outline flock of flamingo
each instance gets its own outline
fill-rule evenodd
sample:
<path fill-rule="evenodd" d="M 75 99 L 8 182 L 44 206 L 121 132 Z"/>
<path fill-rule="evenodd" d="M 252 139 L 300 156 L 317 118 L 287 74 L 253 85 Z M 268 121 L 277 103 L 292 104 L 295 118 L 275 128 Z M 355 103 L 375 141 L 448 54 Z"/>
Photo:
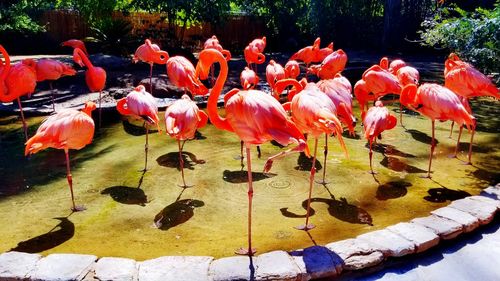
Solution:
<path fill-rule="evenodd" d="M 234 132 L 240 139 L 242 144 L 241 151 L 245 146 L 248 174 L 248 245 L 235 252 L 244 255 L 253 255 L 256 249 L 252 248 L 251 231 L 252 200 L 253 194 L 250 147 L 274 140 L 284 146 L 291 144 L 295 146 L 268 158 L 263 169 L 264 173 L 269 172 L 274 161 L 296 152 L 303 152 L 315 162 L 319 137 L 325 133 L 325 166 L 326 162 L 328 135 L 335 135 L 348 158 L 348 152 L 342 137 L 344 126 L 353 134 L 356 121 L 352 108 L 353 96 L 351 83 L 340 74 L 347 64 L 347 54 L 340 49 L 334 51 L 332 43 L 324 48 L 320 48 L 320 38 L 293 55 L 284 67 L 271 59 L 266 68 L 266 78 L 271 90 L 271 94 L 255 89 L 259 81 L 256 66 L 265 62 L 266 37 L 255 39 L 243 50 L 247 64 L 240 77 L 242 89 L 232 89 L 224 95 L 225 118 L 219 115 L 217 103 L 228 75 L 228 62 L 231 58 L 231 53 L 223 48 L 215 36 L 206 41 L 196 66 L 182 56 L 172 56 L 148 39 L 136 51 L 133 62 L 143 61 L 150 64 L 150 88 L 148 93 L 143 85 L 139 85 L 124 98 L 118 100 L 116 107 L 121 114 L 144 120 L 146 131 L 145 158 L 144 171 L 147 170 L 149 126 L 155 126 L 161 134 L 157 103 L 152 95 L 153 64 L 165 64 L 169 79 L 175 86 L 180 87 L 194 95 L 209 95 L 206 114 L 186 93 L 165 110 L 165 132 L 178 141 L 181 174 L 184 188 L 188 187 L 184 178 L 182 151 L 185 141 L 194 138 L 196 130 L 206 125 L 209 120 L 218 129 Z M 499 90 L 486 76 L 452 53 L 445 62 L 445 86 L 429 82 L 419 85 L 419 72 L 399 59 L 390 62 L 385 56 L 379 63 L 367 69 L 354 87 L 354 94 L 360 106 L 365 138 L 369 141 L 370 172 L 374 173 L 372 166 L 372 145 L 383 131 L 396 127 L 397 120 L 379 99 L 386 94 L 399 94 L 401 105 L 424 115 L 432 120 L 432 138 L 427 177 L 431 178 L 431 165 L 435 142 L 434 124 L 436 120 L 441 121 L 451 120 L 459 125 L 460 130 L 455 157 L 464 125 L 471 133 L 471 138 L 468 159 L 470 163 L 476 121 L 467 99 L 478 96 L 489 96 L 500 99 Z M 19 96 L 33 93 L 37 82 L 45 80 L 53 81 L 64 75 L 73 75 L 77 72 L 70 66 L 52 59 L 42 59 L 37 61 L 26 59 L 12 66 L 6 50 L 0 45 L 3 56 L 0 71 L 0 102 L 17 101 L 20 107 L 26 139 L 25 155 L 32 154 L 49 147 L 64 150 L 66 155 L 67 179 L 71 192 L 72 210 L 77 211 L 84 209 L 75 205 L 68 151 L 72 149 L 81 149 L 92 141 L 95 125 L 90 113 L 97 107 L 92 101 L 87 102 L 83 110 L 62 109 L 48 117 L 41 125 L 34 136 L 28 138 Z M 74 47 L 73 58 L 78 65 L 87 67 L 85 77 L 90 92 L 100 92 L 105 88 L 106 74 L 103 68 L 93 66 L 82 41 L 70 39 L 61 45 Z M 309 223 L 309 209 L 316 168 L 312 165 L 310 172 L 308 207 L 305 224 L 296 228 L 307 231 L 315 227 Z M 296 80 L 301 71 L 298 61 L 305 63 L 307 71 L 301 80 Z M 314 138 L 314 149 L 311 155 L 307 142 L 307 137 Z M 286 103 L 280 103 L 280 95 L 285 89 L 288 94 Z M 317 75 L 320 80 L 316 83 L 306 81 L 309 75 Z M 220 70 L 215 80 L 214 63 L 220 64 Z M 210 79 L 211 90 L 200 81 Z M 374 106 L 367 109 L 369 102 L 374 102 Z M 323 168 L 323 183 L 327 169 Z"/>

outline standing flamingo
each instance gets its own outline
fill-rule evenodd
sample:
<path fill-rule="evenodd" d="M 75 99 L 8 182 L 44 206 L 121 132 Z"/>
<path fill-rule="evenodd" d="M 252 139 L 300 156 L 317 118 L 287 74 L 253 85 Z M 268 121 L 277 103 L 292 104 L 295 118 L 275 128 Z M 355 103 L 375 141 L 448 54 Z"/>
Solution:
<path fill-rule="evenodd" d="M 302 133 L 310 135 L 314 138 L 314 147 L 312 167 L 310 171 L 309 188 L 309 194 L 307 204 L 307 208 L 305 224 L 295 228 L 302 230 L 309 230 L 315 227 L 313 224 L 309 224 L 309 216 L 311 199 L 315 173 L 316 171 L 315 166 L 317 151 L 318 139 L 321 134 L 335 134 L 338 138 L 339 142 L 347 157 L 348 157 L 347 150 L 343 141 L 342 134 L 343 129 L 340 122 L 335 115 L 336 109 L 334 103 L 313 83 L 308 83 L 305 88 L 294 96 L 291 102 L 286 103 L 282 106 L 287 110 L 291 110 L 292 115 L 292 119 Z M 281 80 L 291 84 L 296 88 L 301 89 L 301 84 L 293 79 Z"/>
<path fill-rule="evenodd" d="M 277 97 L 278 101 L 279 99 L 279 93 L 277 93 L 275 87 L 275 83 L 280 80 L 285 78 L 285 70 L 281 64 L 277 63 L 273 60 L 270 60 L 270 61 L 266 68 L 266 79 L 271 89 L 272 94 Z"/>
<path fill-rule="evenodd" d="M 228 66 L 222 54 L 215 50 L 208 49 L 200 52 L 199 59 L 196 69 L 198 74 L 206 77 L 211 66 L 216 62 L 220 64 L 221 69 L 208 100 L 207 109 L 210 120 L 217 128 L 236 133 L 240 139 L 245 142 L 247 159 L 248 175 L 248 248 L 241 248 L 235 253 L 252 256 L 255 252 L 251 243 L 251 220 L 253 192 L 250 149 L 251 145 L 258 145 L 273 139 L 282 145 L 293 143 L 299 144 L 297 146 L 268 158 L 264 167 L 264 172 L 268 173 L 274 160 L 280 159 L 293 152 L 305 151 L 309 155 L 307 144 L 304 137 L 287 115 L 281 104 L 274 98 L 261 91 L 254 90 L 242 91 L 234 89 L 225 95 L 225 117 L 221 117 L 218 113 L 217 102 L 228 74 Z"/>
<path fill-rule="evenodd" d="M 145 122 L 146 133 L 145 150 L 145 163 L 144 167 L 143 172 L 147 171 L 148 149 L 148 143 L 149 125 L 156 125 L 158 129 L 158 132 L 161 132 L 159 125 L 158 109 L 156 101 L 152 95 L 146 91 L 144 85 L 139 85 L 131 92 L 124 98 L 118 100 L 116 106 L 118 111 L 123 115 L 130 115 L 138 119 L 143 119 Z"/>
<path fill-rule="evenodd" d="M 431 168 L 432 158 L 435 146 L 435 120 L 444 121 L 451 120 L 457 123 L 461 126 L 465 124 L 472 131 L 471 135 L 470 148 L 471 151 L 476 122 L 476 119 L 467 111 L 460 100 L 457 95 L 447 88 L 437 84 L 431 83 L 425 83 L 418 87 L 413 84 L 408 85 L 403 88 L 400 98 L 401 103 L 407 107 L 418 112 L 431 119 L 432 123 L 432 135 L 431 150 L 429 158 L 429 164 L 427 177 L 431 178 L 430 172 Z"/>
<path fill-rule="evenodd" d="M 72 175 L 70 170 L 69 149 L 74 149 L 79 150 L 92 142 L 94 131 L 94 122 L 91 116 L 92 111 L 97 107 L 93 102 L 87 102 L 81 112 L 73 109 L 64 109 L 48 117 L 41 125 L 38 129 L 35 135 L 26 142 L 25 155 L 36 153 L 47 148 L 64 149 L 66 158 L 67 178 L 71 194 L 72 206 L 71 210 L 75 212 L 85 210 L 84 206 L 76 206 L 74 201 Z"/>
<path fill-rule="evenodd" d="M 446 61 L 445 64 L 445 86 L 464 99 L 466 99 L 463 102 L 468 104 L 468 100 L 473 97 L 482 96 L 490 96 L 497 99 L 500 99 L 500 90 L 494 85 L 490 79 L 469 64 L 460 60 L 456 54 L 452 53 Z M 459 135 L 457 141 L 457 148 L 454 156 L 456 157 L 463 127 L 460 127 Z M 468 157 L 468 163 L 471 164 L 472 148 L 472 140 L 471 142 Z M 451 131 L 450 136 L 451 138 Z"/>
<path fill-rule="evenodd" d="M 186 183 L 184 175 L 184 163 L 182 155 L 182 151 L 185 141 L 194 138 L 196 130 L 203 127 L 207 124 L 208 118 L 205 112 L 199 109 L 195 102 L 194 103 L 188 95 L 183 95 L 181 99 L 177 100 L 166 108 L 165 115 L 166 131 L 169 135 L 177 140 L 179 149 L 179 162 L 183 183 L 182 187 L 185 188 L 189 187 Z M 181 145 L 181 140 L 184 143 Z"/>
<path fill-rule="evenodd" d="M 240 76 L 240 80 L 242 88 L 245 90 L 254 89 L 257 84 L 258 84 L 259 80 L 259 79 L 255 72 L 246 66 L 245 69 L 241 72 Z"/>
<path fill-rule="evenodd" d="M 324 48 L 320 48 L 316 54 L 315 62 L 320 62 L 324 60 L 327 56 L 334 52 L 334 46 L 333 42 L 329 42 L 331 43 L 326 47 Z"/>
<path fill-rule="evenodd" d="M 189 60 L 184 57 L 180 56 L 170 57 L 167 61 L 167 74 L 172 84 L 180 88 L 184 88 L 184 94 L 186 94 L 186 88 L 193 95 L 204 95 L 208 93 L 208 89 L 203 85 L 199 79 L 195 74 L 195 69 L 193 65 Z"/>
<path fill-rule="evenodd" d="M 255 39 L 251 41 L 247 47 L 245 47 L 244 52 L 244 57 L 248 67 L 252 68 L 250 64 L 255 64 L 255 65 L 264 63 L 265 61 L 265 55 L 263 54 L 267 41 L 265 35 L 264 37 Z M 254 70 L 257 74 L 257 70 L 256 65 Z"/>
<path fill-rule="evenodd" d="M 306 65 L 307 68 L 311 62 L 316 62 L 316 61 L 318 57 L 317 53 L 318 53 L 320 46 L 320 39 L 319 37 L 314 41 L 313 45 L 302 48 L 291 56 L 290 60 L 298 60 L 303 61 Z"/>
<path fill-rule="evenodd" d="M 52 93 L 52 99 L 53 111 L 55 111 L 55 105 L 53 88 L 52 83 L 55 80 L 57 80 L 63 76 L 72 76 L 76 74 L 76 71 L 69 65 L 56 60 L 48 59 L 41 59 L 36 62 L 36 70 L 37 82 L 48 80 L 49 82 L 50 89 Z"/>
<path fill-rule="evenodd" d="M 73 54 L 73 60 L 81 66 L 85 65 L 88 69 L 85 73 L 85 77 L 86 83 L 88 87 L 91 92 L 99 92 L 99 129 L 101 126 L 101 121 L 102 109 L 101 104 L 102 90 L 104 89 L 106 81 L 106 73 L 104 69 L 100 67 L 95 67 L 88 58 L 82 50 L 78 48 L 75 48 Z"/>
<path fill-rule="evenodd" d="M 371 174 L 375 174 L 372 167 L 372 145 L 376 138 L 381 138 L 380 136 L 383 131 L 393 129 L 396 125 L 397 121 L 396 117 L 390 114 L 388 108 L 384 107 L 382 101 L 376 101 L 375 106 L 371 107 L 363 116 L 363 120 L 364 132 L 365 137 L 369 142 L 369 150 L 370 170 Z"/>
<path fill-rule="evenodd" d="M 137 49 L 133 57 L 133 63 L 137 63 L 139 60 L 150 64 L 150 93 L 153 94 L 153 87 L 152 81 L 153 65 L 156 64 L 166 64 L 168 57 L 168 53 L 161 50 L 157 44 L 152 44 L 150 40 L 146 39 L 144 44 L 140 45 Z"/>
<path fill-rule="evenodd" d="M 320 65 L 314 65 L 308 68 L 308 73 L 309 72 L 317 76 L 321 79 L 333 79 L 337 73 L 342 72 L 345 68 L 348 58 L 346 53 L 341 49 L 339 49 L 333 52 L 324 59 Z"/>
<path fill-rule="evenodd" d="M 204 44 L 204 49 L 215 49 L 222 53 L 226 59 L 226 61 L 230 61 L 231 57 L 231 54 L 229 50 L 225 50 L 220 43 L 215 34 L 212 37 L 207 39 Z M 213 83 L 215 75 L 214 73 L 216 69 L 212 68 L 210 72 L 211 78 L 211 83 Z"/>
<path fill-rule="evenodd" d="M 300 73 L 300 67 L 297 61 L 293 60 L 289 60 L 285 65 L 285 77 L 288 78 L 297 79 Z"/>
<path fill-rule="evenodd" d="M 77 48 L 81 49 L 85 54 L 86 55 L 88 56 L 89 54 L 87 51 L 86 47 L 83 41 L 76 39 L 71 39 L 66 41 L 65 41 L 61 43 L 61 46 L 66 46 L 74 48 L 74 49 Z"/>
<path fill-rule="evenodd" d="M 36 87 L 36 64 L 34 60 L 30 59 L 26 59 L 21 62 L 11 66 L 10 62 L 10 58 L 6 50 L 0 44 L 0 51 L 4 57 L 4 61 L 1 61 L 0 88 L 0 102 L 10 102 L 17 100 L 23 125 L 25 139 L 28 140 L 27 125 L 24 116 L 20 98 L 21 96 L 33 93 Z"/>

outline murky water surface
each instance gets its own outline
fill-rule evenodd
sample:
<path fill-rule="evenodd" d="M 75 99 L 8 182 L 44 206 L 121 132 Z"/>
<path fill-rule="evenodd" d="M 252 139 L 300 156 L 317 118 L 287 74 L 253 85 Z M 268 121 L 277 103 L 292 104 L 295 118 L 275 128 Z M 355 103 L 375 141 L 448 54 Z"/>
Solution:
<path fill-rule="evenodd" d="M 49 149 L 26 159 L 23 155 L 23 137 L 20 122 L 10 117 L 1 117 L 0 168 L 0 252 L 12 249 L 45 254 L 66 252 L 128 257 L 140 260 L 166 255 L 209 255 L 220 257 L 233 255 L 235 249 L 246 245 L 247 194 L 246 169 L 236 157 L 240 151 L 240 142 L 234 134 L 221 131 L 210 125 L 200 130 L 197 140 L 186 142 L 184 156 L 187 181 L 195 186 L 186 189 L 180 188 L 181 179 L 176 141 L 163 134 L 150 135 L 149 171 L 144 174 L 138 171 L 143 167 L 145 132 L 138 121 L 123 122 L 120 117 L 109 115 L 101 130 L 97 131 L 93 143 L 80 151 L 70 151 L 76 200 L 87 207 L 86 211 L 71 214 L 69 192 L 65 175 L 64 153 L 60 150 Z M 465 160 L 469 134 L 464 134 L 459 159 L 447 158 L 454 150 L 457 133 L 449 140 L 449 122 L 437 123 L 437 144 L 432 180 L 419 178 L 426 173 L 431 131 L 430 120 L 419 116 L 404 114 L 407 131 L 399 125 L 393 130 L 384 133 L 374 152 L 374 169 L 379 173 L 374 177 L 369 174 L 368 151 L 365 139 L 345 137 L 351 159 L 344 157 L 336 140 L 330 140 L 326 174 L 330 184 L 314 186 L 312 204 L 314 211 L 310 221 L 318 226 L 308 233 L 292 228 L 303 223 L 307 196 L 310 159 L 298 153 L 275 163 L 270 176 L 261 173 L 266 158 L 282 150 L 269 142 L 261 146 L 262 158 L 257 159 L 257 150 L 253 148 L 254 189 L 254 243 L 260 253 L 279 249 L 290 250 L 345 239 L 399 222 L 426 215 L 431 211 L 470 194 L 477 194 L 491 182 L 498 182 L 500 177 L 499 103 L 486 99 L 475 102 L 479 126 L 475 139 L 473 165 L 463 165 L 461 160 Z M 37 117 L 29 119 L 31 135 L 36 130 L 42 118 Z M 321 177 L 323 170 L 322 149 L 319 155 L 317 178 Z M 363 128 L 355 128 L 359 136 Z"/>

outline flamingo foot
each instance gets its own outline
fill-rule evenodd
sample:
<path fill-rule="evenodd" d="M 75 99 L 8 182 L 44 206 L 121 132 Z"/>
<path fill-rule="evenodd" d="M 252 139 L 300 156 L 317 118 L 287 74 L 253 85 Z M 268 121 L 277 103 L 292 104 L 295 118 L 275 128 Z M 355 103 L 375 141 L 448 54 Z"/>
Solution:
<path fill-rule="evenodd" d="M 326 185 L 330 183 L 331 182 L 325 179 L 320 179 L 322 180 L 316 180 L 315 183 L 323 185 Z"/>
<path fill-rule="evenodd" d="M 85 211 L 86 209 L 86 207 L 82 205 L 80 206 L 75 206 L 70 209 L 74 212 L 76 212 Z"/>
<path fill-rule="evenodd" d="M 464 161 L 460 164 L 465 165 L 472 165 L 472 162 L 470 161 Z"/>
<path fill-rule="evenodd" d="M 451 159 L 455 158 L 459 158 L 457 156 L 457 154 L 451 154 L 447 156 L 447 157 Z"/>
<path fill-rule="evenodd" d="M 138 172 L 144 173 L 150 170 L 151 169 L 143 168 L 141 169 L 139 169 Z"/>
<path fill-rule="evenodd" d="M 432 179 L 431 175 L 429 174 L 425 175 L 420 176 L 420 178 L 425 179 Z"/>
<path fill-rule="evenodd" d="M 373 171 L 368 171 L 369 174 L 373 175 L 377 175 L 378 173 L 378 172 L 371 170 Z"/>
<path fill-rule="evenodd" d="M 294 228 L 298 230 L 302 230 L 307 231 L 315 228 L 316 226 L 313 224 L 306 224 L 308 225 L 302 224 L 304 225 L 300 225 L 295 227 Z"/>
<path fill-rule="evenodd" d="M 182 188 L 190 188 L 196 186 L 193 184 L 188 183 L 184 183 L 182 184 L 178 184 L 176 185 Z"/>
<path fill-rule="evenodd" d="M 236 160 L 242 160 L 245 158 L 243 156 L 239 155 L 235 156 L 233 156 L 233 159 Z"/>
<path fill-rule="evenodd" d="M 244 248 L 242 247 L 235 251 L 235 254 L 239 255 L 252 256 L 257 252 L 256 249 L 257 248 L 252 248 L 251 247 L 250 252 L 248 248 Z"/>

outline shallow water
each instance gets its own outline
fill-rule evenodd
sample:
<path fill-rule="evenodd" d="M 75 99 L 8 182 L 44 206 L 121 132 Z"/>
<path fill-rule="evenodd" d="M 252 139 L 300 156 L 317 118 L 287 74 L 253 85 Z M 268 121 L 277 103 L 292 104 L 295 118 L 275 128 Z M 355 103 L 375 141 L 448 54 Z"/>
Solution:
<path fill-rule="evenodd" d="M 26 159 L 23 155 L 23 136 L 20 122 L 10 117 L 0 118 L 0 172 L 2 179 L 0 189 L 0 251 L 16 250 L 46 254 L 68 252 L 133 258 L 141 260 L 167 255 L 208 255 L 220 257 L 233 255 L 235 249 L 246 245 L 247 199 L 246 169 L 236 157 L 240 151 L 240 142 L 234 134 L 220 131 L 210 125 L 200 130 L 198 138 L 185 144 L 185 171 L 187 180 L 193 187 L 185 189 L 178 186 L 181 182 L 176 141 L 163 134 L 150 134 L 149 170 L 144 175 L 139 171 L 144 165 L 144 130 L 140 121 L 123 122 L 117 115 L 108 115 L 103 128 L 97 131 L 93 143 L 80 151 L 70 151 L 76 202 L 87 207 L 86 211 L 71 214 L 69 192 L 65 175 L 64 151 L 49 149 Z M 473 107 L 478 110 L 480 129 L 474 140 L 473 165 L 463 165 L 461 160 L 465 160 L 469 134 L 464 133 L 459 159 L 447 158 L 454 150 L 457 132 L 452 139 L 448 138 L 450 122 L 436 123 L 437 146 L 433 163 L 433 179 L 423 179 L 427 168 L 430 138 L 430 120 L 419 116 L 404 114 L 407 131 L 399 125 L 393 130 L 386 132 L 375 148 L 374 159 L 375 178 L 369 173 L 368 150 L 364 139 L 344 137 L 351 159 L 345 159 L 336 140 L 330 138 L 326 177 L 331 183 L 326 186 L 315 184 L 312 202 L 314 213 L 310 221 L 318 226 L 308 233 L 292 228 L 304 223 L 305 202 L 308 192 L 308 175 L 312 160 L 296 153 L 275 163 L 268 177 L 261 173 L 266 158 L 282 150 L 269 142 L 261 146 L 262 158 L 258 160 L 256 149 L 252 149 L 254 179 L 253 240 L 260 253 L 279 249 L 291 250 L 348 238 L 399 222 L 426 215 L 432 210 L 447 205 L 449 201 L 478 193 L 490 183 L 500 181 L 500 137 L 498 133 L 499 121 L 487 116 L 499 116 L 498 104 L 490 100 L 482 100 Z M 321 177 L 323 161 L 321 139 L 319 143 L 317 179 Z M 43 118 L 35 117 L 29 119 L 31 136 Z M 359 135 L 363 129 L 358 125 L 356 130 Z M 308 140 L 312 150 L 313 141 Z"/>

